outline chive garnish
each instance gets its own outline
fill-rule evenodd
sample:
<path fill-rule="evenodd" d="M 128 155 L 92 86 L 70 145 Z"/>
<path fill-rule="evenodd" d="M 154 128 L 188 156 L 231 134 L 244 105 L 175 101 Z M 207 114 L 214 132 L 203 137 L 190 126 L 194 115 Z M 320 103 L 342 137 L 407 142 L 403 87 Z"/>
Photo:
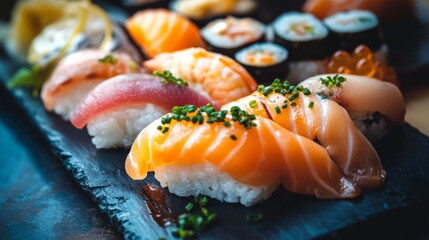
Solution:
<path fill-rule="evenodd" d="M 296 102 L 292 102 L 291 105 L 292 106 L 296 106 Z"/>
<path fill-rule="evenodd" d="M 310 95 L 311 93 L 309 89 L 308 88 L 304 88 L 303 92 L 305 96 L 306 95 Z"/>
<path fill-rule="evenodd" d="M 309 108 L 313 108 L 314 104 L 315 103 L 311 101 L 308 106 Z"/>
<path fill-rule="evenodd" d="M 164 130 L 163 128 L 162 133 L 164 133 L 164 134 L 170 129 L 168 127 L 164 127 Z"/>
<path fill-rule="evenodd" d="M 285 105 L 282 105 L 282 109 L 286 109 L 287 108 L 287 104 L 283 104 Z"/>
<path fill-rule="evenodd" d="M 256 123 L 252 120 L 256 120 L 256 116 L 248 113 L 237 106 L 233 106 L 230 111 L 226 110 L 216 111 L 216 109 L 209 104 L 199 108 L 193 105 L 175 106 L 171 109 L 171 113 L 166 115 L 161 118 L 161 124 L 164 125 L 170 124 L 172 120 L 181 121 L 189 121 L 195 124 L 201 124 L 205 122 L 209 124 L 218 123 L 223 123 L 226 127 L 230 127 L 231 123 L 226 118 L 229 111 L 231 116 L 230 120 L 237 122 L 241 125 L 246 129 L 250 129 L 252 127 L 256 127 Z M 161 131 L 164 133 L 168 131 L 167 126 Z M 202 114 L 205 113 L 206 117 Z M 189 114 L 193 114 L 190 117 Z"/>
<path fill-rule="evenodd" d="M 173 75 L 170 71 L 164 71 L 162 72 L 158 71 L 154 71 L 152 74 L 155 76 L 161 77 L 163 78 L 161 82 L 164 84 L 174 84 L 180 87 L 184 86 L 188 86 L 188 83 L 181 78 L 178 78 L 174 76 Z"/>
<path fill-rule="evenodd" d="M 162 130 L 162 126 L 160 124 L 157 128 L 157 130 Z"/>
<path fill-rule="evenodd" d="M 108 63 L 114 65 L 117 63 L 118 59 L 113 56 L 112 54 L 109 54 L 104 57 L 99 59 L 98 61 L 101 63 Z"/>
<path fill-rule="evenodd" d="M 195 197 L 194 200 L 197 203 L 201 206 L 203 206 L 207 205 L 208 201 L 208 200 L 207 196 L 201 195 L 199 195 Z"/>
<path fill-rule="evenodd" d="M 205 206 L 209 199 L 205 196 L 198 196 L 194 198 L 194 203 L 191 202 L 186 205 L 185 208 L 188 212 L 192 211 L 194 208 L 194 204 L 198 204 L 200 207 L 200 213 L 186 213 L 179 215 L 178 220 L 178 226 L 171 233 L 176 237 L 181 238 L 190 238 L 195 237 L 195 231 L 201 231 L 208 227 L 217 220 L 217 213 L 211 213 Z"/>
<path fill-rule="evenodd" d="M 277 107 L 276 105 L 275 110 L 277 114 L 280 114 L 281 111 L 278 105 Z"/>
<path fill-rule="evenodd" d="M 292 95 L 287 99 L 291 101 L 292 101 L 299 97 L 299 95 L 300 94 L 296 93 Z"/>
<path fill-rule="evenodd" d="M 341 84 L 347 80 L 346 78 L 337 74 L 334 77 L 328 76 L 326 78 L 322 78 L 321 76 L 320 80 L 322 84 L 323 85 L 330 89 L 331 89 L 335 86 L 338 87 L 342 87 L 342 85 Z"/>
<path fill-rule="evenodd" d="M 237 138 L 233 133 L 232 135 L 231 133 L 230 138 L 235 141 Z"/>
<path fill-rule="evenodd" d="M 252 100 L 249 102 L 249 106 L 252 108 L 255 108 L 257 105 L 257 101 L 256 100 Z"/>
<path fill-rule="evenodd" d="M 192 202 L 189 202 L 185 207 L 185 208 L 187 211 L 191 211 L 193 209 L 194 205 Z"/>
<path fill-rule="evenodd" d="M 249 213 L 247 214 L 246 215 L 246 219 L 248 222 L 255 223 L 260 222 L 263 218 L 263 214 L 259 213 Z"/>

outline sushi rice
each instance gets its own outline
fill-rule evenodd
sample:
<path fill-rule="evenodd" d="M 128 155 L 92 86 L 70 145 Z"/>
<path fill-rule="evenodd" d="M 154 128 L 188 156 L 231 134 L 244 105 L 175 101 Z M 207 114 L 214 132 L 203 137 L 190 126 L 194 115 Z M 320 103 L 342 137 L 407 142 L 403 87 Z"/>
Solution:
<path fill-rule="evenodd" d="M 279 186 L 279 184 L 275 184 L 270 186 L 252 186 L 236 181 L 226 173 L 220 170 L 212 164 L 208 163 L 201 163 L 199 164 L 190 164 L 186 165 L 178 164 L 171 164 L 161 167 L 155 169 L 155 177 L 160 183 L 162 187 L 168 187 L 170 192 L 182 197 L 202 195 L 206 195 L 219 200 L 232 203 L 236 203 L 238 202 L 246 206 L 250 206 L 269 198 L 272 194 Z"/>
<path fill-rule="evenodd" d="M 139 132 L 153 121 L 167 113 L 168 111 L 153 104 L 147 103 L 149 104 L 132 107 L 127 107 L 124 109 L 119 109 L 102 114 L 89 122 L 87 126 L 88 133 L 92 136 L 92 142 L 97 148 L 128 147 L 132 144 Z"/>

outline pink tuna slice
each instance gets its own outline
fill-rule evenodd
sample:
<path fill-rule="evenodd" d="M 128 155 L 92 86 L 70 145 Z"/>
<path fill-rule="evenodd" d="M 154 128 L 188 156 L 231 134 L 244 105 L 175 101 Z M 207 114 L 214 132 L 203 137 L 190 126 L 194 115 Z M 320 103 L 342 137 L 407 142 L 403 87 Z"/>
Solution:
<path fill-rule="evenodd" d="M 91 91 L 80 103 L 71 115 L 71 123 L 77 128 L 81 129 L 90 121 L 100 115 L 115 109 L 121 108 L 132 105 L 137 105 L 147 103 L 152 103 L 169 111 L 174 106 L 179 106 L 187 104 L 191 104 L 197 106 L 203 106 L 209 103 L 214 107 L 218 109 L 220 108 L 207 98 L 201 95 L 189 88 L 185 86 L 180 87 L 173 84 L 162 84 L 162 78 L 146 74 L 125 74 L 114 77 L 103 82 Z"/>

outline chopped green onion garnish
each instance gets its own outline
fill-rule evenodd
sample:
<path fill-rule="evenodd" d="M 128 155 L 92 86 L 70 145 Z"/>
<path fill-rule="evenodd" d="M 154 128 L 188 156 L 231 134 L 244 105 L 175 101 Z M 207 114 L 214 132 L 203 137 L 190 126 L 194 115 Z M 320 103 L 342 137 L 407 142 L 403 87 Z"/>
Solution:
<path fill-rule="evenodd" d="M 285 105 L 282 105 L 282 109 L 283 109 L 287 108 L 287 104 L 283 104 Z"/>
<path fill-rule="evenodd" d="M 305 88 L 304 89 L 303 91 L 304 95 L 310 95 L 311 93 L 309 89 Z"/>
<path fill-rule="evenodd" d="M 257 213 L 250 213 L 246 214 L 246 219 L 248 222 L 257 223 L 255 222 L 260 222 L 263 218 L 263 214 Z"/>
<path fill-rule="evenodd" d="M 312 108 L 314 106 L 314 102 L 311 101 L 308 106 L 310 108 Z"/>
<path fill-rule="evenodd" d="M 294 100 L 300 96 L 298 95 L 300 94 L 296 93 L 294 94 L 288 98 L 290 101 Z"/>
<path fill-rule="evenodd" d="M 292 102 L 291 105 L 292 106 L 296 106 L 296 102 Z"/>
<path fill-rule="evenodd" d="M 164 130 L 163 128 L 162 133 L 164 133 L 164 134 L 170 129 L 168 127 L 164 127 Z"/>
<path fill-rule="evenodd" d="M 204 214 L 202 215 L 207 217 L 209 214 L 208 210 L 204 207 L 200 207 L 201 211 L 201 213 Z"/>
<path fill-rule="evenodd" d="M 256 100 L 252 100 L 249 102 L 249 106 L 252 108 L 255 108 L 257 105 L 257 101 Z"/>
<path fill-rule="evenodd" d="M 113 56 L 112 54 L 109 54 L 104 57 L 99 59 L 98 61 L 101 63 L 108 63 L 114 65 L 117 63 L 118 59 Z"/>
<path fill-rule="evenodd" d="M 207 204 L 208 200 L 207 196 L 201 195 L 198 196 L 194 198 L 196 199 L 194 199 L 196 203 L 197 203 L 201 206 L 205 206 Z"/>
<path fill-rule="evenodd" d="M 194 205 L 192 202 L 189 202 L 185 207 L 185 208 L 187 211 L 191 211 L 193 209 Z"/>
<path fill-rule="evenodd" d="M 277 107 L 276 105 L 275 110 L 277 114 L 280 114 L 281 111 L 278 105 Z"/>
<path fill-rule="evenodd" d="M 320 78 L 321 83 L 328 88 L 331 89 L 335 86 L 337 87 L 341 87 L 342 86 L 341 84 L 347 80 L 346 78 L 337 74 L 334 77 L 328 76 L 325 78 Z"/>
<path fill-rule="evenodd" d="M 233 133 L 232 135 L 231 133 L 230 138 L 235 141 L 237 138 Z"/>
<path fill-rule="evenodd" d="M 178 78 L 174 76 L 173 75 L 170 71 L 165 71 L 161 72 L 157 71 L 154 71 L 152 74 L 155 76 L 161 77 L 163 78 L 162 81 L 163 84 L 174 84 L 180 87 L 184 86 L 188 86 L 188 83 L 181 78 Z"/>

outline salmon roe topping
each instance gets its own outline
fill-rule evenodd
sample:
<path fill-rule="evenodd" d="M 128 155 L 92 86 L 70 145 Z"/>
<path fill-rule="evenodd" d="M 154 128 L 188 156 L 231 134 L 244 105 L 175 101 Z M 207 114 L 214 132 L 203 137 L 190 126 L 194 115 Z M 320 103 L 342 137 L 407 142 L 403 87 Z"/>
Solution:
<path fill-rule="evenodd" d="M 378 79 L 384 81 L 390 82 L 396 85 L 399 85 L 396 74 L 393 68 L 390 67 L 375 58 L 373 53 L 366 45 L 360 45 L 355 48 L 352 54 L 341 50 L 334 53 L 330 59 L 326 62 L 325 69 L 326 73 L 330 73 L 351 74 L 370 77 Z"/>

